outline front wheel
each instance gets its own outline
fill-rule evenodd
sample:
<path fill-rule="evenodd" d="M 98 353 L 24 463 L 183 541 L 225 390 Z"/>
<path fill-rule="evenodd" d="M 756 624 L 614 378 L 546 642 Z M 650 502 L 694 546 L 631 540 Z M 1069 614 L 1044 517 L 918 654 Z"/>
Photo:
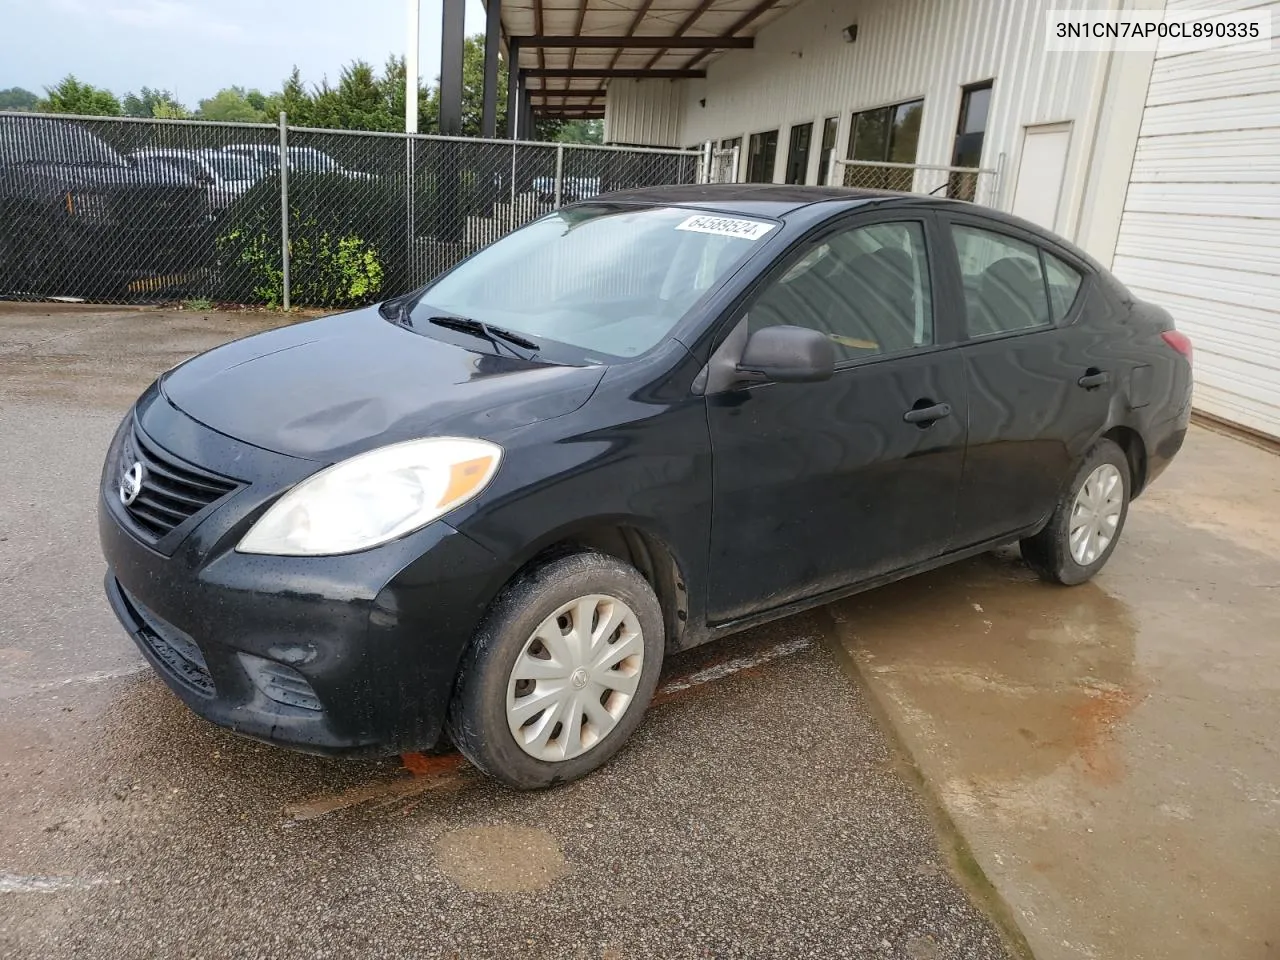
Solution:
<path fill-rule="evenodd" d="M 652 588 L 634 568 L 612 557 L 588 551 L 550 561 L 517 578 L 500 595 L 463 659 L 449 713 L 449 732 L 461 752 L 479 769 L 517 789 L 537 789 L 580 778 L 608 761 L 638 725 L 657 685 L 665 647 L 661 609 Z"/>
<path fill-rule="evenodd" d="M 1061 497 L 1045 528 L 1035 535 L 1021 541 L 1021 552 L 1027 563 L 1044 579 L 1067 585 L 1079 584 L 1093 577 L 1108 560 L 1120 537 L 1127 515 L 1131 486 L 1130 467 L 1124 451 L 1112 441 L 1103 439 L 1094 446 Z"/>

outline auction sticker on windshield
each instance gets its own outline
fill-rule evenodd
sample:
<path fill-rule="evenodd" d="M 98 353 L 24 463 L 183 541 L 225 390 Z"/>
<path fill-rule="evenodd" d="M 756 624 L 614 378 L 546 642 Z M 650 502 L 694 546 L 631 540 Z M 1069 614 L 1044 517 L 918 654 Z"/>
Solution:
<path fill-rule="evenodd" d="M 696 215 L 688 218 L 676 226 L 676 229 L 746 239 L 754 241 L 762 237 L 774 228 L 775 224 L 746 219 L 704 215 Z"/>

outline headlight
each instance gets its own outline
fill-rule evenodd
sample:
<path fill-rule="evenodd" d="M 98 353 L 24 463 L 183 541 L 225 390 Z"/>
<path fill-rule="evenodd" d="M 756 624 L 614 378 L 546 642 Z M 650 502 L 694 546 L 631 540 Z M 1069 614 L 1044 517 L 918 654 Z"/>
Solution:
<path fill-rule="evenodd" d="M 335 555 L 368 549 L 418 529 L 477 495 L 491 481 L 503 453 L 498 445 L 479 439 L 428 438 L 389 445 L 351 458 L 318 472 L 286 493 L 255 523 L 236 548 L 243 553 L 303 556 Z"/>

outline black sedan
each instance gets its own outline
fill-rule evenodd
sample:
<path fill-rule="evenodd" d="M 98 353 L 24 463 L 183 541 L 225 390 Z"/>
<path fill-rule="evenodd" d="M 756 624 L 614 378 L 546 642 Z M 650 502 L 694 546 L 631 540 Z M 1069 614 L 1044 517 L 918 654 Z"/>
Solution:
<path fill-rule="evenodd" d="M 564 208 L 496 242 L 423 289 L 380 306 L 280 329 L 214 349 L 166 373 L 139 398 L 110 445 L 101 486 L 100 529 L 111 606 L 157 672 L 199 714 L 245 735 L 313 752 L 425 750 L 448 736 L 477 767 L 516 787 L 541 787 L 582 776 L 611 757 L 640 722 L 668 653 L 1010 542 L 1044 578 L 1071 585 L 1095 575 L 1117 546 L 1130 501 L 1158 476 L 1182 445 L 1191 409 L 1190 345 L 1163 309 L 1140 301 L 1081 250 L 1021 220 L 957 201 L 820 188 L 725 186 L 635 190 Z"/>

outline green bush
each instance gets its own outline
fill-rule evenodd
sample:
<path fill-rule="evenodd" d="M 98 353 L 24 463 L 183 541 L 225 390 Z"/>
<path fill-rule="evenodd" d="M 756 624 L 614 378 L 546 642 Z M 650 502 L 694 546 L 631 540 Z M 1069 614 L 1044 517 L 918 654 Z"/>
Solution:
<path fill-rule="evenodd" d="M 375 302 L 406 288 L 407 266 L 404 203 L 401 193 L 393 183 L 322 174 L 290 176 L 290 288 L 292 305 L 350 307 Z M 238 201 L 220 225 L 216 242 L 223 299 L 280 305 L 283 298 L 283 275 L 280 251 L 280 198 L 278 177 L 268 177 L 257 184 Z"/>

